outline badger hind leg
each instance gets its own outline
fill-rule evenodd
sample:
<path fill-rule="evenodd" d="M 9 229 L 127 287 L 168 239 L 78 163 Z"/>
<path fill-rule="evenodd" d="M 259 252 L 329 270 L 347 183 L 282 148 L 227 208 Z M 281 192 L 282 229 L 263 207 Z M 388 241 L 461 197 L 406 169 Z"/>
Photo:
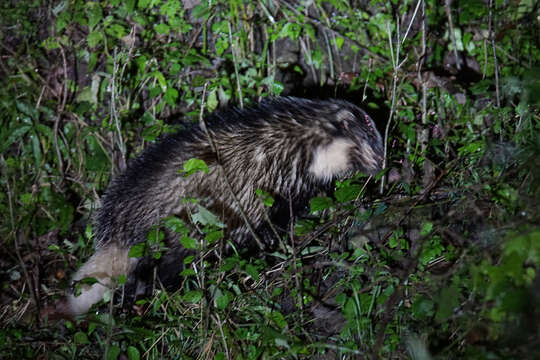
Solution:
<path fill-rule="evenodd" d="M 98 281 L 93 284 L 83 284 L 81 287 L 81 293 L 77 296 L 70 294 L 63 305 L 61 311 L 67 315 L 74 316 L 87 313 L 92 305 L 102 300 L 106 291 L 114 287 L 116 278 L 121 275 L 128 275 L 134 268 L 137 262 L 137 258 L 131 258 L 128 256 L 129 248 L 116 244 L 110 244 L 100 248 L 96 252 L 77 272 L 73 278 L 74 282 L 87 278 L 94 278 Z"/>

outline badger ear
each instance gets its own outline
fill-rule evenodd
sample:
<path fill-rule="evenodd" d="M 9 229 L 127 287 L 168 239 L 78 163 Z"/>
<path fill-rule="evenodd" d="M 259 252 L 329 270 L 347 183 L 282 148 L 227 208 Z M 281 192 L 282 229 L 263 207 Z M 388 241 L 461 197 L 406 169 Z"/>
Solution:
<path fill-rule="evenodd" d="M 349 130 L 349 123 L 355 121 L 355 116 L 349 110 L 345 109 L 340 109 L 336 114 L 336 119 L 345 130 Z"/>

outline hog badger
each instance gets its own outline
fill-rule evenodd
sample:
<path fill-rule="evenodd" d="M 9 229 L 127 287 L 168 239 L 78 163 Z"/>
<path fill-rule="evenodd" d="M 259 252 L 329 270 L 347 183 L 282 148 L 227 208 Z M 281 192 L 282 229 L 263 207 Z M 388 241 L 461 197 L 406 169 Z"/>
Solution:
<path fill-rule="evenodd" d="M 279 229 L 285 229 L 290 217 L 289 203 L 299 212 L 307 206 L 310 198 L 331 186 L 333 180 L 343 178 L 359 171 L 374 175 L 380 170 L 382 159 L 381 137 L 372 120 L 364 111 L 349 102 L 338 100 L 309 100 L 290 97 L 266 100 L 248 109 L 232 109 L 211 114 L 201 125 L 166 137 L 150 146 L 129 164 L 125 172 L 112 180 L 104 196 L 96 221 L 96 252 L 74 276 L 75 282 L 84 278 L 94 278 L 99 281 L 91 285 L 83 285 L 80 296 L 70 295 L 63 304 L 61 311 L 71 316 L 86 313 L 93 304 L 97 303 L 119 275 L 127 275 L 128 281 L 146 271 L 139 268 L 149 260 L 128 257 L 130 246 L 146 241 L 149 231 L 165 217 L 175 215 L 189 222 L 190 214 L 196 213 L 195 204 L 181 200 L 194 197 L 203 206 L 222 219 L 226 238 L 232 241 L 236 247 L 248 247 L 256 245 L 253 232 L 268 246 L 275 240 L 275 234 L 269 230 L 268 219 Z M 174 277 L 182 270 L 183 257 L 190 252 L 181 246 L 177 236 L 166 240 L 169 255 L 167 268 L 159 275 Z M 203 159 L 208 166 L 208 174 L 201 171 L 186 177 L 178 172 L 190 158 Z M 276 200 L 269 210 L 256 195 L 257 188 L 269 193 Z"/>

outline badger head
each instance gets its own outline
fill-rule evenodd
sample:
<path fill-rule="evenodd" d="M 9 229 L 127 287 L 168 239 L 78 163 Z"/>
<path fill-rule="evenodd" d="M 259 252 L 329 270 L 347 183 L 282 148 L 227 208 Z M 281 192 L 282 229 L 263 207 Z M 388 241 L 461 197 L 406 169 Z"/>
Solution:
<path fill-rule="evenodd" d="M 309 170 L 314 177 L 323 181 L 330 181 L 334 179 L 349 176 L 358 171 L 371 175 L 375 175 L 382 169 L 383 149 L 381 137 L 372 119 L 362 110 L 347 103 L 343 103 L 343 107 L 336 111 L 334 119 L 325 125 L 329 136 L 313 150 L 313 158 Z"/>

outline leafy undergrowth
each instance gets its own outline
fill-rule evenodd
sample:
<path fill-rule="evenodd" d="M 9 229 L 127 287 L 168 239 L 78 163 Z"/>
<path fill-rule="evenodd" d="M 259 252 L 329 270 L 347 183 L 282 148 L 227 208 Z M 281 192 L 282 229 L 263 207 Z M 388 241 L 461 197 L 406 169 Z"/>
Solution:
<path fill-rule="evenodd" d="M 0 146 L 0 235 L 0 358 L 81 358 L 134 359 L 145 358 L 226 359 L 313 358 L 474 359 L 540 358 L 540 226 L 540 148 L 539 5 L 532 1 L 455 1 L 440 5 L 438 1 L 302 2 L 133 0 L 127 1 L 8 1 L 0 4 L 0 107 L 1 111 Z M 206 213 L 202 237 L 182 243 L 197 250 L 197 256 L 187 258 L 180 276 L 182 283 L 178 291 L 164 291 L 157 282 L 151 295 L 127 307 L 121 284 L 86 316 L 76 320 L 49 321 L 40 315 L 69 291 L 71 274 L 93 253 L 92 217 L 108 181 L 147 144 L 217 108 L 231 104 L 242 106 L 263 97 L 281 95 L 347 98 L 373 115 L 388 147 L 385 170 L 374 180 L 360 175 L 336 184 L 333 194 L 321 194 L 270 251 L 254 253 L 238 249 L 220 252 L 228 237 L 217 227 L 220 221 Z M 163 225 L 180 233 L 186 224 L 172 217 Z M 163 252 L 158 231 L 149 241 L 156 254 Z M 260 192 L 261 201 L 271 207 L 272 200 Z"/>

